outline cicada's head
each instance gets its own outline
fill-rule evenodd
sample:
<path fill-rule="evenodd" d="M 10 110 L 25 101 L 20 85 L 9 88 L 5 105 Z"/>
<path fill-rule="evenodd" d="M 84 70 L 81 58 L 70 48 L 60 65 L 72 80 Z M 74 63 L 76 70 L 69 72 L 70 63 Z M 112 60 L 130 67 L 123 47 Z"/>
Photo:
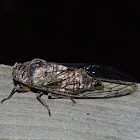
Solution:
<path fill-rule="evenodd" d="M 28 72 L 28 68 L 29 66 L 27 62 L 25 63 L 18 63 L 16 62 L 13 69 L 13 74 L 12 72 L 14 81 L 18 81 L 19 82 L 24 83 L 29 81 Z"/>

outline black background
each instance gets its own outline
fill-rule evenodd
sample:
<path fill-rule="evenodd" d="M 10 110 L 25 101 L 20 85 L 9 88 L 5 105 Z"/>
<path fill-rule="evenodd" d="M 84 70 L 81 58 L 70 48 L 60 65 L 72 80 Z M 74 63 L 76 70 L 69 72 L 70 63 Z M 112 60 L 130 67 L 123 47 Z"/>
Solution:
<path fill-rule="evenodd" d="M 92 63 L 108 65 L 124 71 L 136 79 L 140 81 L 140 78 L 138 78 L 140 69 L 139 64 L 139 57 L 140 35 L 140 13 L 139 4 L 134 1 L 123 0 L 114 2 L 115 1 L 99 1 L 91 2 L 87 0 L 85 1 L 55 1 L 48 2 L 38 1 L 32 1 L 31 3 L 23 1 L 8 0 L 4 0 L 1 4 L 0 21 L 0 44 L 1 48 L 0 61 L 1 64 L 14 65 L 15 62 L 21 62 L 28 61 L 34 58 L 41 58 L 47 61 L 56 62 L 88 62 L 92 62 Z"/>

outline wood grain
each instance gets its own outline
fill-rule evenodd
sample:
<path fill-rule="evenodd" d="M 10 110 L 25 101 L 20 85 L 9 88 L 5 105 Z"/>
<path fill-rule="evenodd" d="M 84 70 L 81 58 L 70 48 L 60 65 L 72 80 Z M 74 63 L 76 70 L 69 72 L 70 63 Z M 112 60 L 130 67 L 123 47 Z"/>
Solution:
<path fill-rule="evenodd" d="M 118 140 L 136 140 L 140 139 L 140 94 L 138 89 L 134 94 L 126 96 L 116 98 L 104 99 L 74 99 L 78 102 L 75 105 L 71 100 L 65 99 L 48 99 L 48 97 L 44 95 L 43 98 L 49 106 L 51 110 L 52 117 L 49 117 L 48 112 L 45 107 L 40 104 L 36 99 L 36 95 L 32 92 L 22 93 L 18 93 L 14 95 L 11 99 L 6 101 L 2 104 L 0 104 L 0 140 L 63 140 Z M 3 65 L 0 65 L 0 100 L 7 97 L 10 93 L 13 87 L 12 74 L 12 67 Z"/>

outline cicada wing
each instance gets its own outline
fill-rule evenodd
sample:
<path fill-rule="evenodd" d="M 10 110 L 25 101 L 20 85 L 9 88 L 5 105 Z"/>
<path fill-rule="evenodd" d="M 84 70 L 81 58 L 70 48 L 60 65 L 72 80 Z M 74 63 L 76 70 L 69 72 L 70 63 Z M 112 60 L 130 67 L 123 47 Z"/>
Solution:
<path fill-rule="evenodd" d="M 84 98 L 105 98 L 118 97 L 126 95 L 133 93 L 137 90 L 137 84 L 135 83 L 130 83 L 114 81 L 105 79 L 101 79 L 103 80 L 100 79 L 101 81 L 104 86 L 105 87 L 101 90 L 87 91 L 83 93 L 80 93 L 79 96 L 82 96 Z"/>
<path fill-rule="evenodd" d="M 67 77 L 67 70 L 68 69 L 59 71 L 54 71 L 47 73 L 44 74 L 38 78 L 33 80 L 32 82 L 33 88 L 40 89 L 38 90 L 43 90 L 48 92 L 52 92 L 52 96 L 57 97 L 65 96 L 73 98 L 106 98 L 122 96 L 127 95 L 132 93 L 137 90 L 137 85 L 135 81 L 130 77 L 110 67 L 101 65 L 97 65 L 82 63 L 63 63 L 64 66 L 75 68 L 75 67 L 87 72 L 88 75 L 100 81 L 104 86 L 104 88 L 95 90 L 82 92 L 80 91 L 70 92 L 65 89 L 66 88 L 61 89 L 61 83 L 62 79 L 65 79 L 65 77 L 62 78 L 62 75 Z M 57 77 L 61 77 L 60 79 Z M 49 88 L 50 90 L 50 91 L 48 90 Z"/>
<path fill-rule="evenodd" d="M 69 67 L 73 67 L 80 68 L 87 72 L 91 77 L 100 78 L 110 79 L 122 81 L 133 82 L 137 83 L 137 81 L 131 77 L 126 74 L 125 74 L 114 68 L 107 66 L 98 64 L 86 63 L 62 63 L 62 64 L 67 66 Z"/>
<path fill-rule="evenodd" d="M 106 98 L 117 97 L 127 95 L 133 93 L 137 90 L 137 84 L 136 80 L 135 80 L 129 76 L 120 72 L 117 70 L 111 67 L 106 66 L 102 65 L 97 65 L 82 63 L 64 63 L 62 64 L 71 67 L 75 67 L 80 68 L 87 72 L 91 77 L 95 77 L 94 78 L 99 80 L 104 86 L 104 88 L 100 90 L 85 91 L 85 92 L 80 93 L 76 93 L 70 96 L 73 98 Z"/>
<path fill-rule="evenodd" d="M 107 98 L 118 97 L 128 95 L 134 93 L 137 89 L 137 84 L 135 83 L 121 83 L 113 81 L 110 81 L 102 79 L 101 81 L 104 86 L 105 87 L 101 90 L 97 90 L 87 91 L 79 93 L 80 92 L 71 94 L 70 93 L 70 97 L 75 98 L 87 99 L 98 98 Z M 65 96 L 69 96 L 68 94 L 65 94 L 65 92 L 60 91 L 56 91 L 60 93 L 59 94 L 54 92 L 54 94 L 52 94 L 52 96 L 58 98 L 57 94 L 58 95 L 60 96 L 61 94 Z"/>

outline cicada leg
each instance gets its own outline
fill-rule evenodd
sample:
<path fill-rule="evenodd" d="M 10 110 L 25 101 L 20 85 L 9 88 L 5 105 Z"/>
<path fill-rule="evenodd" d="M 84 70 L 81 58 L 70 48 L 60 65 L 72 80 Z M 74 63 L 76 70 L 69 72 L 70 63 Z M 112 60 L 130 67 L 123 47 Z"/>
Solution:
<path fill-rule="evenodd" d="M 30 90 L 30 88 L 21 84 L 17 84 L 13 89 L 9 96 L 1 101 L 2 104 L 5 100 L 6 100 L 10 99 L 13 95 L 15 92 L 26 92 Z"/>
<path fill-rule="evenodd" d="M 52 93 L 50 91 L 48 94 L 48 99 L 51 99 L 52 97 Z M 73 98 L 69 97 L 67 97 L 69 99 L 73 101 L 73 103 L 77 103 Z M 60 96 L 62 97 L 66 97 L 67 96 Z M 58 97 L 59 99 L 59 96 Z"/>
<path fill-rule="evenodd" d="M 70 97 L 70 99 L 74 102 L 72 103 L 77 103 L 74 99 Z"/>
<path fill-rule="evenodd" d="M 65 96 L 63 97 L 66 97 L 72 101 L 74 103 L 78 103 L 71 97 L 63 95 Z M 69 94 L 71 92 L 68 91 L 63 92 Z M 72 93 L 73 93 L 73 92 L 72 91 Z"/>
<path fill-rule="evenodd" d="M 50 93 L 52 92 L 48 93 L 48 99 L 51 99 L 52 97 L 52 93 Z"/>
<path fill-rule="evenodd" d="M 11 98 L 16 91 L 18 90 L 17 87 L 18 86 L 15 86 L 9 96 L 1 101 L 1 103 L 2 103 L 7 100 Z"/>
<path fill-rule="evenodd" d="M 41 97 L 41 96 L 45 93 L 41 92 L 36 94 L 37 96 L 37 100 L 44 105 L 47 109 L 50 117 L 51 117 L 50 109 L 48 105 L 45 103 Z"/>

